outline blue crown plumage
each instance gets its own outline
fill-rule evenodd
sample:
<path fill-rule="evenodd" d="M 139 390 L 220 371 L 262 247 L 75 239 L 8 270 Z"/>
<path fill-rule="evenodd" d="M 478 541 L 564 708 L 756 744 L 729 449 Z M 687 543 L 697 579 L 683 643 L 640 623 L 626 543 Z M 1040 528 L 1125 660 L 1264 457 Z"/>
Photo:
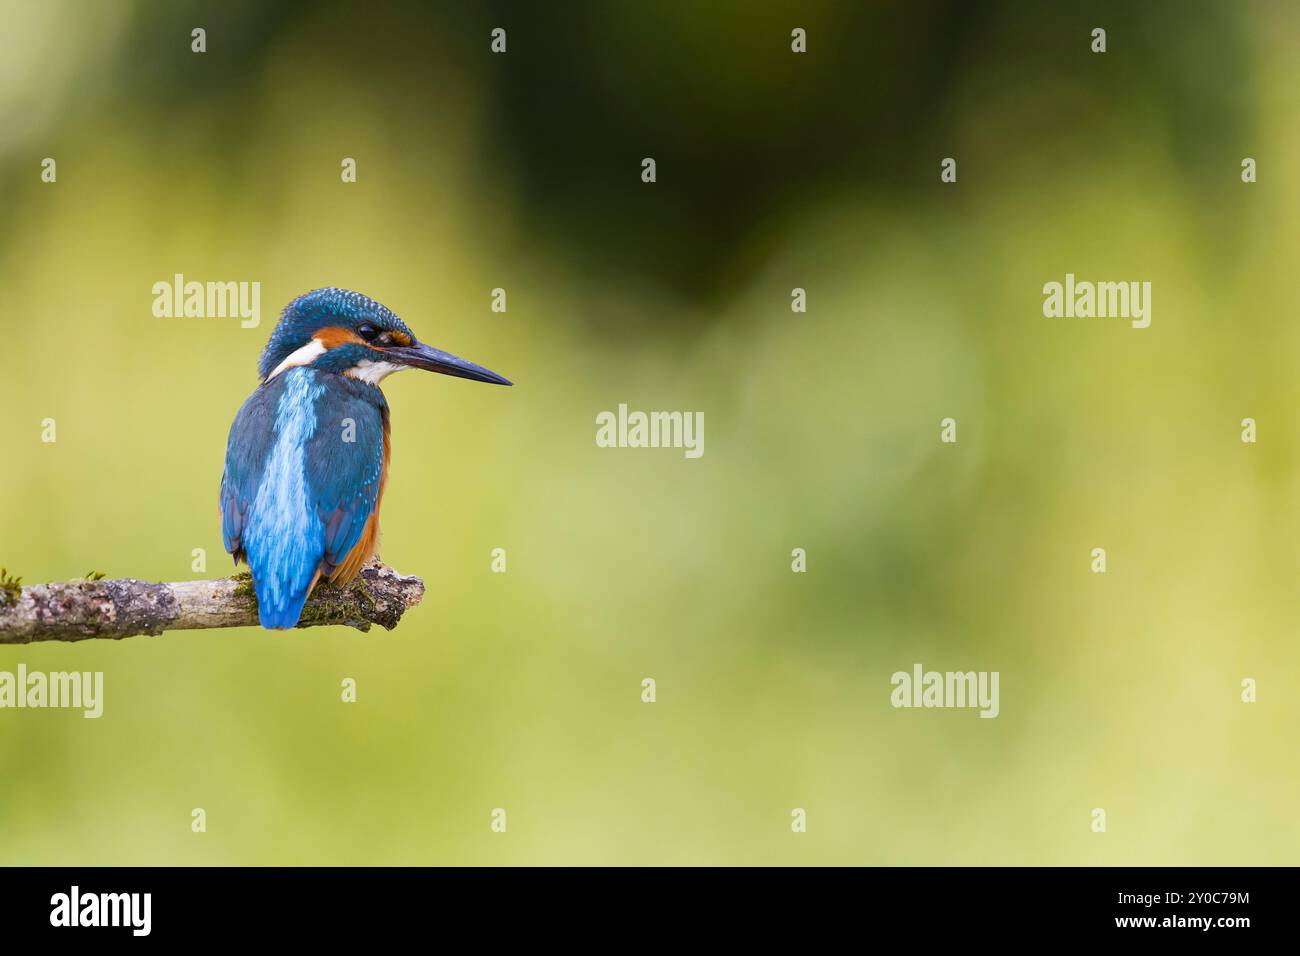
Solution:
<path fill-rule="evenodd" d="M 413 338 L 411 331 L 399 317 L 386 307 L 364 294 L 340 288 L 322 288 L 298 296 L 285 307 L 264 349 L 259 362 L 259 376 L 264 379 L 289 355 L 310 339 L 313 333 L 322 328 L 337 325 L 355 326 L 367 321 L 380 328 L 400 331 Z"/>

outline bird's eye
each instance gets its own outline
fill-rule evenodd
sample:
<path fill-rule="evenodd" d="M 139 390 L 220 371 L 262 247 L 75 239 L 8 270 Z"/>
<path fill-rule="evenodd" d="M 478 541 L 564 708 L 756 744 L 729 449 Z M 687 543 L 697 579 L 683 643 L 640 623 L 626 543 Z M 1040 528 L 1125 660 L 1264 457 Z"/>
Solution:
<path fill-rule="evenodd" d="M 375 339 L 379 333 L 378 329 L 372 325 L 368 324 L 364 324 L 359 327 L 357 331 L 360 336 L 367 341 L 371 341 Z"/>

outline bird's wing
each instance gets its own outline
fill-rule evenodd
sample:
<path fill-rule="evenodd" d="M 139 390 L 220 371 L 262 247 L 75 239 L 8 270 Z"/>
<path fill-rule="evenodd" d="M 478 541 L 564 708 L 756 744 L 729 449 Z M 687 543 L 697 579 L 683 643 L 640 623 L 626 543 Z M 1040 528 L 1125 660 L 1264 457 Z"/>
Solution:
<path fill-rule="evenodd" d="M 311 502 L 322 523 L 324 535 L 323 575 L 329 576 L 346 561 L 365 536 L 375 534 L 368 524 L 376 515 L 385 472 L 387 406 L 378 388 L 335 378 L 331 381 L 316 406 L 316 431 L 306 447 L 306 472 Z"/>
<path fill-rule="evenodd" d="M 231 426 L 220 492 L 220 506 L 224 546 L 237 562 L 244 556 L 243 538 L 250 507 L 255 498 L 274 439 L 275 406 L 278 393 L 274 388 L 262 387 L 253 393 L 240 409 Z"/>

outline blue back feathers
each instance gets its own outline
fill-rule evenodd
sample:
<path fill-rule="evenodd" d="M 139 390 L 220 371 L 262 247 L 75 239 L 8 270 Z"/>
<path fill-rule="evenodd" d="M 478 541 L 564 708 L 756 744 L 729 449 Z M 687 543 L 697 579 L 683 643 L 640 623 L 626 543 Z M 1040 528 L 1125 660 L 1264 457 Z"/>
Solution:
<path fill-rule="evenodd" d="M 317 574 L 328 576 L 359 543 L 377 503 L 383 476 L 383 448 L 388 406 L 378 387 L 306 367 L 292 367 L 260 386 L 241 408 L 232 425 L 221 492 L 224 544 L 236 558 L 246 557 L 253 576 L 261 624 L 269 629 L 294 627 Z M 292 321 L 321 321 L 320 327 L 337 322 L 324 317 L 341 308 L 383 308 L 360 295 L 325 289 L 294 301 L 319 298 Z M 264 374 L 280 363 L 272 349 L 291 311 L 289 306 L 262 358 Z M 300 340 L 283 353 L 291 353 Z"/>

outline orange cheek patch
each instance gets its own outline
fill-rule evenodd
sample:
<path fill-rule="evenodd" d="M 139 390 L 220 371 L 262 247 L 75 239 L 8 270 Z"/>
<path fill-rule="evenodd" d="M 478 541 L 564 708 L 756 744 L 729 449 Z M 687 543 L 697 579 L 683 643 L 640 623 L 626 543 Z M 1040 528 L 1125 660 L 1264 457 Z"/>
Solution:
<path fill-rule="evenodd" d="M 388 333 L 390 339 L 393 344 L 405 347 L 410 346 L 411 342 L 411 337 L 403 332 L 394 330 Z"/>
<path fill-rule="evenodd" d="M 334 348 L 344 344 L 352 343 L 365 344 L 363 340 L 351 330 L 343 327 L 325 327 L 314 333 L 313 337 L 328 349 Z"/>

